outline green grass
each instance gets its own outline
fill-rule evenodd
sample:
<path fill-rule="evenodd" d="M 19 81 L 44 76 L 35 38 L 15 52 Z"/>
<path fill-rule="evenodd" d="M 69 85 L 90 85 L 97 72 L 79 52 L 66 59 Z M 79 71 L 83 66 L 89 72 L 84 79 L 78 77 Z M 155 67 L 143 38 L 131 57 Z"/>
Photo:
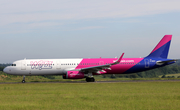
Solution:
<path fill-rule="evenodd" d="M 84 79 L 62 79 L 62 76 L 60 75 L 56 75 L 51 77 L 54 77 L 54 79 L 49 79 L 45 77 L 41 76 L 26 76 L 26 82 L 55 82 L 70 81 L 85 81 L 85 77 Z M 159 78 L 161 77 L 155 78 L 117 78 L 119 77 L 115 78 L 108 78 L 110 77 L 103 78 L 103 76 L 102 75 L 101 75 L 94 76 L 95 80 L 98 81 L 117 81 L 122 80 L 120 81 L 129 80 L 167 80 L 171 79 L 172 81 L 172 79 L 176 80 L 180 80 L 180 78 L 174 77 L 176 78 Z M 23 76 L 19 76 L 9 75 L 1 71 L 0 72 L 0 80 L 1 84 L 3 82 L 21 82 L 23 78 Z M 180 75 L 180 74 L 176 74 L 179 75 Z M 173 73 L 172 75 L 174 75 Z"/>
<path fill-rule="evenodd" d="M 85 81 L 85 78 L 81 79 L 64 79 L 60 78 L 50 79 L 42 77 L 36 76 L 26 76 L 26 82 L 68 82 L 66 81 L 70 82 Z M 180 78 L 106 78 L 96 77 L 96 76 L 94 77 L 96 81 L 128 81 L 132 80 L 136 81 L 141 80 L 158 80 L 156 81 L 161 80 L 180 80 Z M 7 76 L 6 78 L 2 78 L 0 81 L 1 83 L 5 82 L 3 83 L 10 82 L 21 82 L 23 78 L 23 76 L 12 77 L 12 78 Z"/>
<path fill-rule="evenodd" d="M 38 109 L 45 110 L 82 110 L 80 109 L 87 110 L 121 110 L 125 109 L 132 110 L 145 110 L 149 109 L 153 110 L 164 109 L 168 110 L 170 109 L 175 110 L 180 108 L 180 81 L 174 82 L 132 82 L 110 83 L 36 83 L 14 84 L 0 84 L 0 110 L 40 110 Z"/>

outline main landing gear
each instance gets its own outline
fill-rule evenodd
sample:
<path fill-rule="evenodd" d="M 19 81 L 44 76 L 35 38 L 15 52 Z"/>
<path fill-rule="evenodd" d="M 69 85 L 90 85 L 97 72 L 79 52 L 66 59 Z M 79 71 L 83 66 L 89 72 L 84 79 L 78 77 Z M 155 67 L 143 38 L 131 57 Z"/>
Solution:
<path fill-rule="evenodd" d="M 22 83 L 25 83 L 25 74 L 23 77 Z"/>
<path fill-rule="evenodd" d="M 89 82 L 95 82 L 95 80 L 91 72 L 87 74 L 86 81 Z"/>
<path fill-rule="evenodd" d="M 87 77 L 86 80 L 88 82 L 95 82 L 95 81 L 94 77 Z"/>

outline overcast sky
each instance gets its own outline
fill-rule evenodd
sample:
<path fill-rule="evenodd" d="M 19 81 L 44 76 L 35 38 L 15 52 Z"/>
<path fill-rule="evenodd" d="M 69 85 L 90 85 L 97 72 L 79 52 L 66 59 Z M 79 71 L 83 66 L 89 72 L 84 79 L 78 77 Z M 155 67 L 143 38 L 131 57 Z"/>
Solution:
<path fill-rule="evenodd" d="M 36 58 L 90 58 L 101 57 L 105 58 L 114 57 L 119 57 L 124 51 L 125 53 L 124 57 L 144 57 L 148 55 L 165 34 L 173 34 L 169 55 L 169 58 L 176 58 L 180 59 L 180 7 L 180 1 L 176 0 L 27 0 L 0 0 L 0 45 L 1 49 L 0 56 L 0 63 L 11 63 L 16 60 L 27 58 L 27 59 Z"/>

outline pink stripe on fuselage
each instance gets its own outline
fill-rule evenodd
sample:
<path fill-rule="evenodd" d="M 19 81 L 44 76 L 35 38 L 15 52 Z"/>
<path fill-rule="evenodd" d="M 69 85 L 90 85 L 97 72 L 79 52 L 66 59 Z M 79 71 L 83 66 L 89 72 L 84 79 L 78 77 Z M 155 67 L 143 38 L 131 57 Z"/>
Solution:
<path fill-rule="evenodd" d="M 170 41 L 171 41 L 172 35 L 165 35 L 154 49 L 151 53 L 152 53 L 164 45 Z"/>
<path fill-rule="evenodd" d="M 111 70 L 106 70 L 106 69 L 104 70 L 108 73 L 106 74 L 120 74 L 126 71 L 134 66 L 138 63 L 144 59 L 142 58 L 122 58 L 121 62 L 119 64 L 113 65 L 109 68 L 111 68 Z M 102 65 L 113 63 L 119 59 L 116 58 L 93 58 L 89 59 L 83 59 L 80 63 L 75 69 L 78 69 L 90 67 Z"/>

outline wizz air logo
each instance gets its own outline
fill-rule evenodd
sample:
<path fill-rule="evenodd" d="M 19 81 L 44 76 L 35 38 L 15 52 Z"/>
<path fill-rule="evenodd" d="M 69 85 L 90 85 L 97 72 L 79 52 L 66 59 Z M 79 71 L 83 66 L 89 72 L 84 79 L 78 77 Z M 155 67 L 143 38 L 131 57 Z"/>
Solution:
<path fill-rule="evenodd" d="M 38 70 L 47 69 L 52 69 L 53 63 L 53 61 L 46 61 L 40 60 L 42 61 L 30 61 L 31 70 L 32 69 L 40 69 Z"/>

